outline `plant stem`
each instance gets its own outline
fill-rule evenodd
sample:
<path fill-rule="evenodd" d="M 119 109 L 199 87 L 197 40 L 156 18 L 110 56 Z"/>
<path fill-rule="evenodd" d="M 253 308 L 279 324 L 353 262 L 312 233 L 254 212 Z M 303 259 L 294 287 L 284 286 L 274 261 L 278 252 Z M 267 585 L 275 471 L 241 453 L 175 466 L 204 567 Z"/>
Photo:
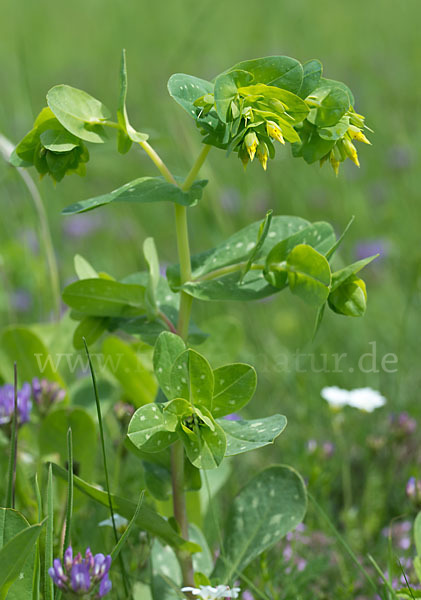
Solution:
<path fill-rule="evenodd" d="M 188 539 L 188 523 L 184 487 L 184 449 L 181 441 L 177 441 L 171 448 L 171 469 L 174 516 L 180 527 L 183 538 Z M 175 203 L 175 213 L 177 245 L 180 268 L 181 284 L 191 280 L 191 261 L 186 207 Z M 187 342 L 192 302 L 193 298 L 185 292 L 181 292 L 177 333 Z M 173 175 L 154 149 L 146 141 L 139 144 L 145 151 L 166 180 L 174 185 L 178 185 Z M 181 186 L 182 191 L 187 192 L 191 187 L 210 150 L 210 146 L 205 145 Z M 184 551 L 179 551 L 178 556 L 182 571 L 184 585 L 194 585 L 194 576 L 191 555 Z"/>
<path fill-rule="evenodd" d="M 16 169 L 26 186 L 33 201 L 38 217 L 40 225 L 40 231 L 46 257 L 47 265 L 50 278 L 52 295 L 54 302 L 54 312 L 57 321 L 60 320 L 61 297 L 58 267 L 53 245 L 46 212 L 43 203 L 41 196 L 36 185 L 27 170 L 23 168 Z M 8 139 L 0 134 L 0 152 L 6 161 L 8 161 L 13 150 L 14 146 Z"/>

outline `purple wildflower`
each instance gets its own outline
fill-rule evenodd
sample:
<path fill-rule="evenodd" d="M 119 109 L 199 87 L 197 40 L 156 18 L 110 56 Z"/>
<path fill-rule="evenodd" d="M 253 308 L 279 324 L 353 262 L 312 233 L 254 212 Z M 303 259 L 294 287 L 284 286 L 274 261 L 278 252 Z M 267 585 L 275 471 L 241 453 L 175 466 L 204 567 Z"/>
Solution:
<path fill-rule="evenodd" d="M 66 219 L 63 227 L 65 234 L 73 238 L 79 238 L 84 237 L 94 232 L 101 227 L 101 222 L 100 218 L 96 216 L 86 215 L 76 215 Z"/>
<path fill-rule="evenodd" d="M 371 240 L 362 240 L 355 246 L 355 250 L 356 258 L 359 260 L 372 256 L 376 254 L 380 254 L 380 257 L 383 257 L 389 253 L 389 245 L 387 240 L 379 239 L 373 239 Z"/>
<path fill-rule="evenodd" d="M 101 598 L 107 594 L 112 588 L 112 583 L 109 577 L 109 571 L 111 564 L 111 556 L 100 553 L 94 556 L 88 547 L 83 558 L 80 552 L 74 558 L 72 547 L 68 547 L 64 553 L 63 564 L 60 559 L 54 559 L 53 565 L 48 572 L 55 585 L 66 593 L 73 596 L 84 597 L 92 597 L 92 593 L 97 591 L 96 598 Z"/>
<path fill-rule="evenodd" d="M 54 403 L 62 401 L 65 398 L 66 394 L 65 390 L 61 388 L 57 382 L 48 381 L 47 379 L 34 378 L 32 381 L 32 396 L 41 413 L 46 413 Z"/>
<path fill-rule="evenodd" d="M 0 426 L 11 422 L 13 418 L 14 408 L 14 385 L 8 384 L 0 387 Z M 29 421 L 32 404 L 31 399 L 31 387 L 29 383 L 24 383 L 22 387 L 17 394 L 18 423 L 22 424 Z"/>
<path fill-rule="evenodd" d="M 406 485 L 406 493 L 409 499 L 417 506 L 421 504 L 421 480 L 417 479 L 414 477 L 410 477 Z"/>
<path fill-rule="evenodd" d="M 397 414 L 391 414 L 389 418 L 390 425 L 392 430 L 399 436 L 405 437 L 414 433 L 417 427 L 417 423 L 415 419 L 411 417 L 407 412 L 402 412 Z"/>
<path fill-rule="evenodd" d="M 232 413 L 225 416 L 224 419 L 232 421 L 236 421 L 241 420 L 241 416 L 236 413 Z"/>

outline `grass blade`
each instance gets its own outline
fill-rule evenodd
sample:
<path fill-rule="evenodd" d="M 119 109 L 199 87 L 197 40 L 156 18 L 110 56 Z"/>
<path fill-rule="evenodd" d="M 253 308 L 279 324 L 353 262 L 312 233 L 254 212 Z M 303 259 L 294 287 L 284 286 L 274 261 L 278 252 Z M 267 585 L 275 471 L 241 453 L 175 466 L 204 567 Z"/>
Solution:
<path fill-rule="evenodd" d="M 40 556 L 41 551 L 40 542 L 40 538 L 38 538 L 36 545 L 36 550 L 34 566 L 32 589 L 32 600 L 39 600 L 40 596 L 41 571 Z M 42 504 L 40 488 L 39 487 L 37 474 L 35 474 L 35 480 L 34 484 L 38 513 L 38 521 L 41 522 L 42 518 Z"/>
<path fill-rule="evenodd" d="M 145 491 L 143 489 L 140 495 L 138 503 L 135 512 L 126 529 L 122 535 L 111 553 L 112 560 L 115 560 L 119 554 L 131 531 L 136 522 L 143 500 Z"/>
<path fill-rule="evenodd" d="M 44 562 L 44 596 L 45 600 L 54 600 L 54 585 L 52 580 L 48 573 L 48 569 L 53 565 L 53 540 L 54 520 L 53 485 L 52 466 L 49 464 L 48 471 L 47 493 L 46 502 L 47 523 L 46 530 L 45 549 Z"/>
<path fill-rule="evenodd" d="M 73 454 L 72 431 L 70 426 L 67 433 L 68 462 L 68 477 L 67 500 L 66 516 L 65 525 L 65 532 L 63 548 L 63 561 L 64 559 L 64 553 L 67 548 L 70 544 L 71 534 L 71 524 L 73 508 Z"/>
<path fill-rule="evenodd" d="M 308 490 L 307 492 L 308 497 L 313 504 L 320 516 L 324 517 L 323 518 L 329 526 L 334 536 L 343 548 L 346 551 L 361 573 L 376 592 L 379 591 L 374 581 L 361 564 L 353 551 L 345 539 L 336 528 L 328 516 L 319 504 L 311 493 Z"/>
<path fill-rule="evenodd" d="M 15 505 L 15 491 L 16 477 L 17 455 L 17 427 L 18 417 L 17 394 L 17 366 L 15 361 L 14 366 L 14 409 L 12 423 L 9 460 L 8 469 L 8 474 L 6 494 L 5 507 L 14 509 Z"/>
<path fill-rule="evenodd" d="M 88 347 L 85 339 L 83 336 L 83 340 L 89 364 L 92 380 L 97 411 L 98 422 L 99 428 L 103 459 L 103 464 L 107 495 L 114 536 L 116 544 L 118 545 L 119 539 L 116 526 L 114 513 L 110 489 L 108 468 L 105 444 L 105 440 L 102 416 L 101 408 L 95 374 L 92 363 Z M 121 573 L 126 597 L 132 597 L 131 593 L 129 589 L 129 584 L 127 575 L 122 557 L 120 555 L 119 560 Z"/>

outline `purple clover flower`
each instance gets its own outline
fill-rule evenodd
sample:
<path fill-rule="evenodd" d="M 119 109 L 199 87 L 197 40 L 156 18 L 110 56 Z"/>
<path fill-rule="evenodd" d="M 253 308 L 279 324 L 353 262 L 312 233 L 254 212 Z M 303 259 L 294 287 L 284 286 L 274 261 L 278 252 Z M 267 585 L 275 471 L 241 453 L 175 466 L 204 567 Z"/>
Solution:
<path fill-rule="evenodd" d="M 9 384 L 0 387 L 0 426 L 11 422 L 13 418 L 14 408 L 14 385 Z M 22 387 L 17 394 L 18 422 L 21 426 L 24 423 L 29 421 L 32 404 L 31 399 L 31 387 L 29 383 L 24 383 Z"/>
<path fill-rule="evenodd" d="M 32 381 L 32 396 L 41 413 L 46 413 L 54 403 L 62 401 L 65 398 L 66 394 L 65 390 L 61 388 L 57 382 L 48 381 L 47 379 L 34 378 Z"/>
<path fill-rule="evenodd" d="M 101 598 L 107 594 L 112 588 L 112 584 L 109 578 L 109 571 L 111 564 L 111 556 L 100 553 L 94 556 L 88 547 L 83 558 L 80 552 L 73 558 L 73 551 L 70 545 L 64 553 L 63 564 L 60 559 L 54 559 L 53 565 L 48 572 L 55 585 L 66 593 L 73 596 L 84 597 L 92 597 L 92 592 L 98 591 L 96 598 Z"/>

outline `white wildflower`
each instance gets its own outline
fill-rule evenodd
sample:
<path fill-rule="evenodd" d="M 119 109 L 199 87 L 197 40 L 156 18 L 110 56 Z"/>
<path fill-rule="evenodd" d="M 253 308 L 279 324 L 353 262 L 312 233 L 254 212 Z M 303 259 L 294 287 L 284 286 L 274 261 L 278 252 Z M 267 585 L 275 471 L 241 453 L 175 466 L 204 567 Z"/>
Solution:
<path fill-rule="evenodd" d="M 349 390 L 342 389 L 336 386 L 332 386 L 330 387 L 326 387 L 321 390 L 321 396 L 334 408 L 340 408 L 347 405 L 366 412 L 371 412 L 378 408 L 383 406 L 386 402 L 386 398 L 379 393 L 379 392 L 368 387 Z"/>
<path fill-rule="evenodd" d="M 200 585 L 199 588 L 189 587 L 185 587 L 180 590 L 183 592 L 191 592 L 195 596 L 197 596 L 203 600 L 216 600 L 222 598 L 236 599 L 239 596 L 240 588 L 237 587 L 231 588 L 225 585 L 219 585 L 215 587 L 210 586 L 206 586 Z"/>

